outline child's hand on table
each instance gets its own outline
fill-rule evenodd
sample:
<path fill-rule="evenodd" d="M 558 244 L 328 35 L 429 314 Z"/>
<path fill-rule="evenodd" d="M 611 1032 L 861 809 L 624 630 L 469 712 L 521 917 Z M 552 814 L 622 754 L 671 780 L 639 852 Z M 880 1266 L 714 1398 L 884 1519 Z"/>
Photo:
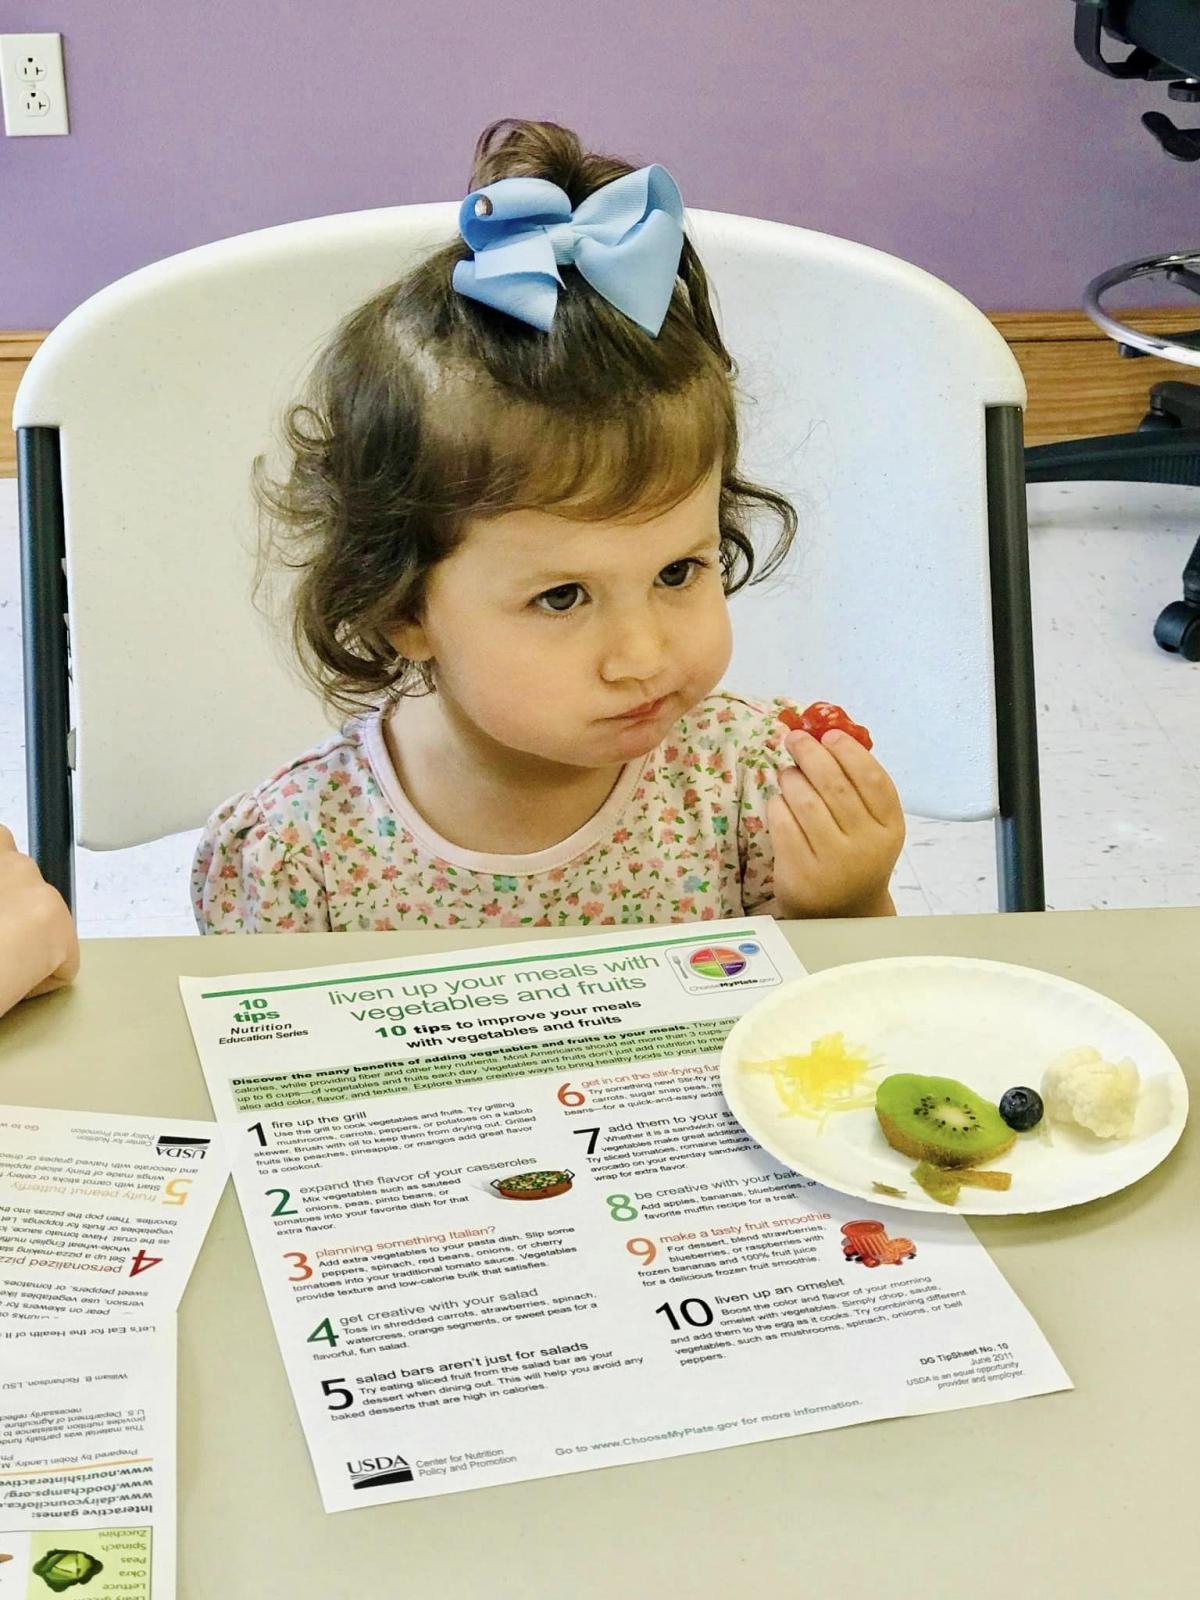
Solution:
<path fill-rule="evenodd" d="M 894 915 L 888 884 L 905 838 L 904 818 L 896 788 L 882 765 L 853 737 L 842 731 L 827 732 L 820 742 L 804 731 L 790 731 L 783 744 L 797 765 L 778 772 L 780 793 L 769 801 L 767 818 L 773 844 L 775 898 L 782 918 Z"/>
<path fill-rule="evenodd" d="M 0 1015 L 21 999 L 48 992 L 70 982 L 77 973 L 79 962 L 78 940 L 70 913 L 59 892 L 45 882 L 33 860 L 17 851 L 12 833 L 0 823 Z"/>

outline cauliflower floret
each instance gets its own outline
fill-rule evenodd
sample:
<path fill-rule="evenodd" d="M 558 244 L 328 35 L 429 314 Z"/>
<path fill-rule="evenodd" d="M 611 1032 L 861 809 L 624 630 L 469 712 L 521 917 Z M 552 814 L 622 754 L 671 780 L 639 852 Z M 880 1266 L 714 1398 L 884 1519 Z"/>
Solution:
<path fill-rule="evenodd" d="M 1094 1047 L 1080 1047 L 1064 1052 L 1045 1071 L 1041 1092 L 1048 1116 L 1058 1123 L 1072 1123 L 1087 1129 L 1100 1138 L 1127 1138 L 1132 1133 L 1141 1079 L 1136 1066 L 1127 1058 L 1117 1063 L 1106 1062 Z"/>

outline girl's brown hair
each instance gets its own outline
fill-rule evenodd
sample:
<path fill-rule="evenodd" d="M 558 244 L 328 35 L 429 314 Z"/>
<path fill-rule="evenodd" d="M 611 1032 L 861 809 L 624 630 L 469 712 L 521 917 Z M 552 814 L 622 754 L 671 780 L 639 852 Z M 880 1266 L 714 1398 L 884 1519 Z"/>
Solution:
<path fill-rule="evenodd" d="M 270 481 L 261 455 L 254 463 L 254 492 L 267 521 L 264 551 L 300 573 L 292 597 L 293 638 L 302 663 L 328 703 L 344 710 L 361 709 L 430 682 L 426 674 L 396 653 L 387 632 L 421 614 L 426 575 L 462 538 L 465 521 L 530 507 L 578 519 L 643 519 L 685 499 L 720 460 L 721 563 L 727 594 L 770 573 L 784 557 L 796 530 L 796 511 L 782 495 L 739 477 L 733 362 L 716 327 L 703 266 L 685 239 L 671 305 L 656 339 L 603 300 L 571 266 L 564 266 L 556 313 L 548 334 L 466 298 L 452 288 L 452 268 L 471 253 L 459 237 L 350 314 L 317 360 L 304 399 L 287 410 L 283 433 L 292 461 L 285 481 Z M 576 207 L 593 191 L 634 169 L 617 158 L 585 151 L 575 134 L 553 123 L 506 119 L 488 126 L 478 141 L 468 192 L 509 176 L 541 177 L 561 186 Z M 758 571 L 748 525 L 755 508 L 765 508 L 779 523 L 779 536 Z"/>

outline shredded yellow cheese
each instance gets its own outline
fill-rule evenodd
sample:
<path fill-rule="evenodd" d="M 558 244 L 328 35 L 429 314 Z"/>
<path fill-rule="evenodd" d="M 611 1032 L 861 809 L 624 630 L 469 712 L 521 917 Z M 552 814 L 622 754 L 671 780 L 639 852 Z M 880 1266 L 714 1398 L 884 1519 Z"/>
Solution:
<path fill-rule="evenodd" d="M 846 1044 L 843 1033 L 837 1032 L 816 1039 L 807 1054 L 786 1056 L 766 1061 L 742 1061 L 743 1069 L 750 1072 L 770 1072 L 786 1115 L 801 1116 L 823 1124 L 829 1113 L 874 1107 L 876 1090 L 865 1080 L 872 1065 L 864 1050 Z"/>

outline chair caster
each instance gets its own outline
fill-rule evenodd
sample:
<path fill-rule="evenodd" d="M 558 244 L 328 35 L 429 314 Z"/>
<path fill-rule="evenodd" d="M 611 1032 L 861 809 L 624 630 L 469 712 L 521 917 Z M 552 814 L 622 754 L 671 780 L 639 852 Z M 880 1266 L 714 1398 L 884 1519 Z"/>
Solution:
<path fill-rule="evenodd" d="M 1165 607 L 1157 619 L 1154 628 L 1154 640 L 1165 651 L 1181 655 L 1184 659 L 1193 662 L 1200 661 L 1200 608 L 1187 601 L 1176 601 Z"/>

